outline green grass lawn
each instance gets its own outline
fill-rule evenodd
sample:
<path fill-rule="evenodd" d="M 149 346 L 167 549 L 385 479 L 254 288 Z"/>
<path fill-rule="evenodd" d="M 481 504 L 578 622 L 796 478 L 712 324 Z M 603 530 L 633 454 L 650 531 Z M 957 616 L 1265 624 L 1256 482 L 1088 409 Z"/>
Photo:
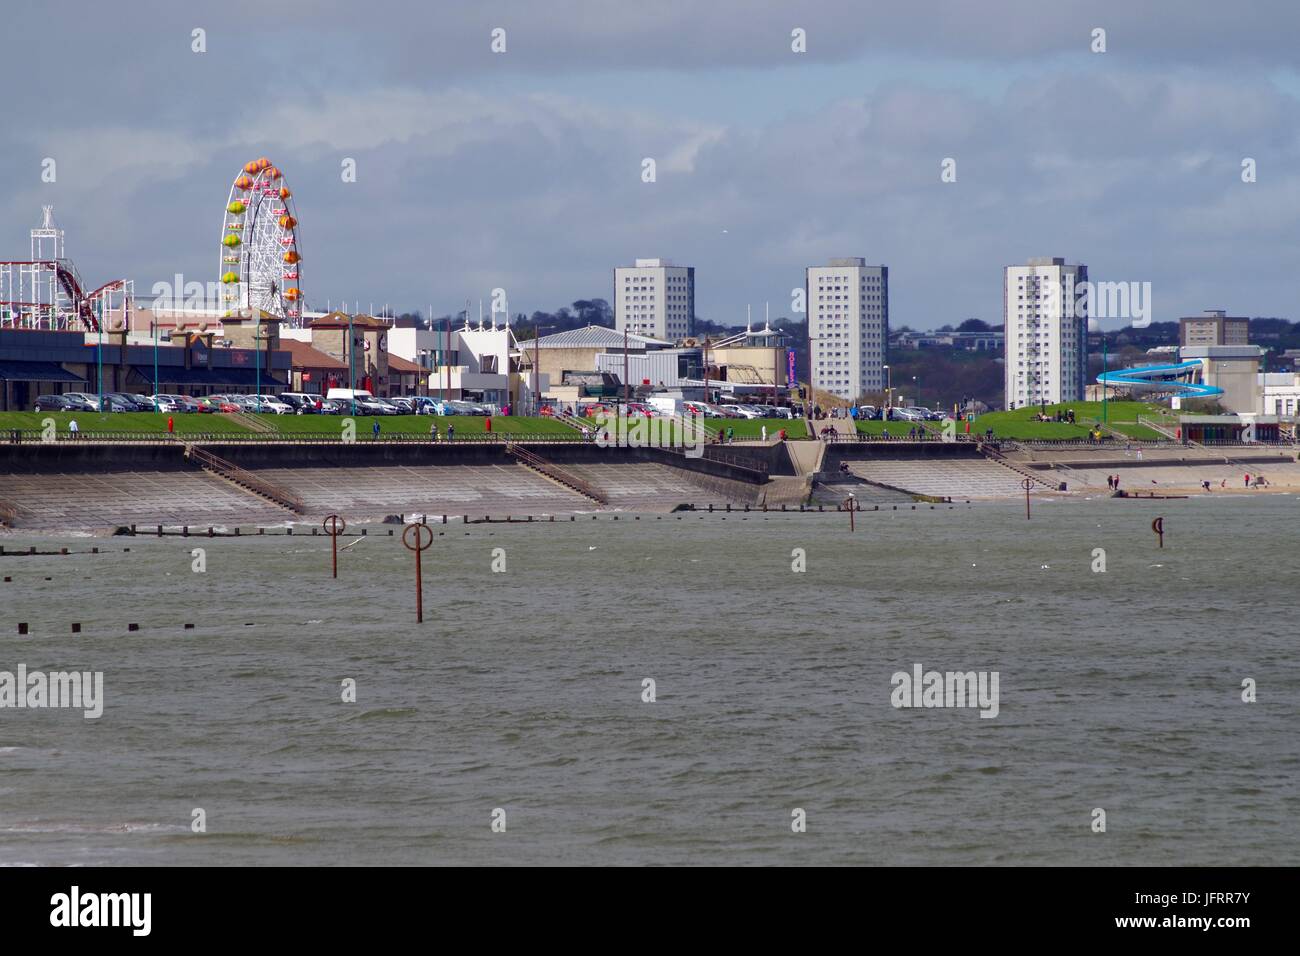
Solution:
<path fill-rule="evenodd" d="M 1045 414 L 1054 415 L 1056 411 L 1074 410 L 1077 424 L 1032 421 L 1041 410 L 1038 406 L 1008 411 L 988 413 L 977 418 L 970 429 L 973 434 L 983 434 L 989 428 L 993 429 L 995 437 L 1025 440 L 1054 440 L 1087 439 L 1091 426 L 1101 422 L 1103 413 L 1102 402 L 1065 403 L 1047 406 Z M 1137 424 L 1139 415 L 1177 428 L 1177 415 L 1159 405 L 1135 401 L 1110 401 L 1106 403 L 1105 415 L 1109 426 L 1135 439 L 1158 440 L 1166 437 L 1151 429 Z"/>
<path fill-rule="evenodd" d="M 128 412 L 106 414 L 73 412 L 2 412 L 0 416 L 0 429 L 42 430 L 44 418 L 54 418 L 58 435 L 68 435 L 68 422 L 75 418 L 82 433 L 166 433 L 168 415 L 162 413 Z M 437 422 L 439 433 L 445 435 L 448 424 L 454 425 L 456 434 L 468 435 L 484 434 L 487 419 L 477 416 L 382 416 L 377 419 L 360 415 L 355 418 L 357 438 L 365 439 L 372 434 L 372 421 L 379 420 L 382 435 L 428 435 L 431 423 Z M 337 435 L 342 432 L 344 416 L 258 414 L 257 419 L 284 435 Z M 210 434 L 255 434 L 253 430 L 227 414 L 172 414 L 175 433 L 179 435 Z M 497 416 L 492 418 L 494 431 L 502 434 L 575 435 L 576 430 L 554 419 Z"/>
<path fill-rule="evenodd" d="M 75 418 L 81 432 L 166 432 L 168 415 L 162 413 L 130 412 L 103 414 L 95 412 L 0 412 L 0 429 L 42 430 L 44 418 L 54 419 L 59 435 L 68 434 L 68 423 Z M 224 414 L 173 414 L 175 433 L 180 434 L 223 433 L 244 433 L 250 430 Z"/>
<path fill-rule="evenodd" d="M 911 428 L 919 426 L 923 423 L 901 421 L 863 420 L 865 421 L 856 421 L 855 425 L 858 432 L 872 436 L 881 436 L 887 428 L 890 438 L 905 437 Z M 930 422 L 924 424 L 929 425 L 932 433 L 941 432 L 943 422 Z M 957 427 L 959 432 L 965 426 L 960 422 Z M 822 423 L 815 423 L 820 428 Z"/>
<path fill-rule="evenodd" d="M 1076 424 L 1061 422 L 1040 422 L 1031 420 L 1042 411 L 1039 407 L 988 413 L 978 417 L 971 423 L 970 434 L 982 436 L 991 427 L 995 437 L 1014 440 L 1086 440 L 1095 422 L 1101 422 L 1102 402 L 1078 402 L 1047 406 L 1046 414 L 1054 415 L 1057 410 L 1074 410 Z M 1109 426 L 1133 439 L 1160 440 L 1167 437 L 1144 425 L 1137 424 L 1138 415 L 1177 428 L 1177 415 L 1159 406 L 1142 402 L 1116 401 L 1107 403 L 1106 415 Z M 887 427 L 892 437 L 905 436 L 916 423 L 901 421 L 858 421 L 857 431 L 878 437 Z M 943 429 L 943 422 L 927 422 L 931 432 Z M 966 434 L 965 421 L 959 421 L 956 426 L 958 435 Z"/>
<path fill-rule="evenodd" d="M 706 418 L 706 425 L 725 434 L 728 429 L 733 430 L 733 437 L 738 440 L 757 440 L 761 438 L 763 426 L 766 425 L 769 438 L 774 438 L 780 430 L 784 429 L 788 439 L 804 439 L 809 437 L 804 419 L 740 419 Z"/>

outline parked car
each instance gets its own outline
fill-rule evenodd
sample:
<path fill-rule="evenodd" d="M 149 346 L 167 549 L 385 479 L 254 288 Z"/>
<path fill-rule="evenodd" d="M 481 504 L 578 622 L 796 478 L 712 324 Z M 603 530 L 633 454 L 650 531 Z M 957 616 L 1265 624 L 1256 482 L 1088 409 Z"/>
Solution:
<path fill-rule="evenodd" d="M 62 395 L 52 394 L 38 396 L 34 408 L 35 413 L 45 412 L 68 411 L 73 410 L 73 404 Z"/>
<path fill-rule="evenodd" d="M 256 395 L 250 397 L 248 405 L 254 411 L 260 413 L 270 413 L 279 415 L 293 413 L 293 408 L 288 404 L 268 395 Z"/>
<path fill-rule="evenodd" d="M 756 419 L 762 417 L 761 415 L 747 406 L 739 404 L 727 404 L 720 407 L 724 410 L 732 413 L 732 417 L 748 419 Z"/>
<path fill-rule="evenodd" d="M 145 398 L 144 396 L 121 392 L 109 392 L 106 396 L 119 402 L 129 411 L 154 411 L 153 403 Z"/>
<path fill-rule="evenodd" d="M 316 394 L 296 392 L 285 392 L 278 395 L 279 400 L 290 406 L 295 414 L 315 414 L 326 413 L 322 396 Z"/>
<path fill-rule="evenodd" d="M 458 400 L 448 403 L 456 410 L 456 414 L 471 416 L 485 416 L 488 414 L 487 409 L 476 403 L 462 400 Z"/>
<path fill-rule="evenodd" d="M 432 398 L 425 396 L 415 396 L 410 398 L 413 413 L 419 415 L 436 415 L 437 402 Z"/>
<path fill-rule="evenodd" d="M 222 396 L 210 396 L 200 400 L 205 409 L 210 412 L 225 413 L 235 413 L 241 410 L 239 406 L 227 400 Z"/>
<path fill-rule="evenodd" d="M 411 397 L 394 397 L 386 400 L 398 409 L 400 414 L 415 414 L 415 409 Z"/>
<path fill-rule="evenodd" d="M 68 401 L 70 406 L 70 410 L 79 411 L 97 411 L 99 408 L 99 400 L 97 395 L 93 395 L 89 393 L 64 393 L 61 397 Z"/>
<path fill-rule="evenodd" d="M 387 414 L 394 415 L 407 414 L 401 407 L 391 400 L 385 398 L 375 397 L 369 400 L 385 410 Z"/>
<path fill-rule="evenodd" d="M 162 413 L 172 414 L 182 412 L 186 410 L 176 396 L 163 394 L 147 396 L 155 411 Z"/>

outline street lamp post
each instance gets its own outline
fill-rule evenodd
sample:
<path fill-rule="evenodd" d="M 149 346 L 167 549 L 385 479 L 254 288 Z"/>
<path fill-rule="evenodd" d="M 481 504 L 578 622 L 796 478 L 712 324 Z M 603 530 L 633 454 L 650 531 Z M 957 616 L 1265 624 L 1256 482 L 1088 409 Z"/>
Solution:
<path fill-rule="evenodd" d="M 261 395 L 260 386 L 260 363 L 262 331 L 260 316 L 255 318 L 254 335 L 255 359 L 255 388 L 258 399 L 257 405 L 260 407 L 260 399 Z"/>
<path fill-rule="evenodd" d="M 100 413 L 103 413 L 104 409 L 102 352 L 103 346 L 103 332 L 104 314 L 102 306 L 98 308 L 99 313 L 97 322 L 98 328 L 98 342 L 96 350 L 97 366 L 97 395 Z"/>
<path fill-rule="evenodd" d="M 885 415 L 884 420 L 888 421 L 889 417 L 889 411 L 892 406 L 892 371 L 890 365 L 885 364 L 881 366 L 887 375 L 886 398 Z"/>
<path fill-rule="evenodd" d="M 355 395 L 355 338 L 353 328 L 353 316 L 350 312 L 348 316 L 349 342 L 348 350 L 349 364 L 349 386 L 351 415 L 355 417 L 356 412 Z"/>
<path fill-rule="evenodd" d="M 1103 370 L 1102 377 L 1103 397 L 1102 401 L 1103 411 L 1103 423 L 1108 423 L 1107 384 L 1106 374 L 1108 365 L 1107 345 L 1104 331 L 1101 331 L 1101 336 L 1103 356 Z"/>

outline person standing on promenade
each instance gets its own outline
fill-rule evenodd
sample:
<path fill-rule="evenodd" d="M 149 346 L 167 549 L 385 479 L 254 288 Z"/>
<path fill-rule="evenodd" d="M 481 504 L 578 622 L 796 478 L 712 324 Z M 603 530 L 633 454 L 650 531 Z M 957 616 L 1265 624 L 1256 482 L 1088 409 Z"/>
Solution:
<path fill-rule="evenodd" d="M 1244 483 L 1247 490 L 1250 486 L 1250 480 L 1251 476 L 1247 473 L 1244 477 Z"/>
<path fill-rule="evenodd" d="M 454 439 L 454 425 L 449 422 L 447 430 L 447 438 L 448 442 L 452 442 Z"/>
<path fill-rule="evenodd" d="M 430 430 L 430 435 L 431 441 L 436 442 L 438 441 L 438 433 L 437 422 L 435 421 L 431 423 Z"/>
<path fill-rule="evenodd" d="M 377 440 L 380 434 L 381 428 L 377 418 L 373 421 L 372 430 L 372 435 L 373 439 Z"/>
<path fill-rule="evenodd" d="M 69 429 L 70 437 L 76 438 L 79 434 L 79 426 L 75 418 L 69 420 Z"/>
<path fill-rule="evenodd" d="M 174 421 L 173 417 L 169 416 L 167 422 L 167 427 L 169 435 L 174 434 Z"/>
<path fill-rule="evenodd" d="M 767 428 L 765 424 L 761 425 L 761 439 L 763 443 L 767 443 Z"/>
<path fill-rule="evenodd" d="M 492 430 L 492 421 L 489 415 L 485 420 L 485 431 L 490 434 Z"/>

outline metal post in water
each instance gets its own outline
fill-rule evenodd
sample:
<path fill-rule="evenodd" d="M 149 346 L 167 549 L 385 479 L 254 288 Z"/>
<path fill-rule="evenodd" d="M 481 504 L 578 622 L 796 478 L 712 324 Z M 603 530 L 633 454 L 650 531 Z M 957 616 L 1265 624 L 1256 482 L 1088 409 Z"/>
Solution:
<path fill-rule="evenodd" d="M 1026 497 L 1026 516 L 1027 520 L 1030 520 L 1030 491 L 1033 485 L 1033 480 L 1029 478 L 1022 479 L 1021 486 L 1024 488 Z"/>
<path fill-rule="evenodd" d="M 1163 549 L 1163 517 L 1158 515 L 1152 522 L 1151 526 L 1153 531 L 1158 537 L 1159 543 L 1159 547 Z"/>
<path fill-rule="evenodd" d="M 331 514 L 323 520 L 323 529 L 330 534 L 332 541 L 332 555 L 333 577 L 337 579 L 337 536 L 346 530 L 346 521 L 336 514 Z"/>
<path fill-rule="evenodd" d="M 417 623 L 422 623 L 422 579 L 421 552 L 432 545 L 434 534 L 433 529 L 422 523 L 413 523 L 404 528 L 402 541 L 405 547 L 415 552 L 416 586 Z M 426 531 L 428 535 L 428 540 L 426 544 L 423 536 Z"/>

